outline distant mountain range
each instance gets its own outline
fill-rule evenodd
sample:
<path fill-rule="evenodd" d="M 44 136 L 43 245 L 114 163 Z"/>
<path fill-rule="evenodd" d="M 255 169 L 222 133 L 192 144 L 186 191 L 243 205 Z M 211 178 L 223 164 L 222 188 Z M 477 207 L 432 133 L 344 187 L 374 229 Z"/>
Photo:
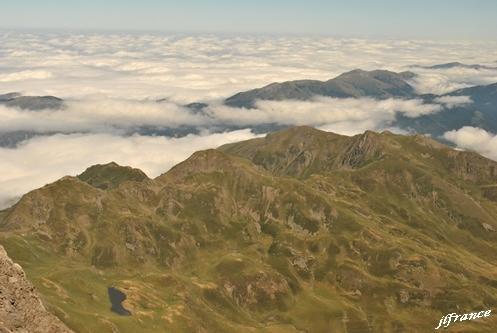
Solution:
<path fill-rule="evenodd" d="M 340 98 L 348 98 L 371 97 L 381 99 L 396 97 L 401 98 L 411 98 L 415 96 L 415 92 L 413 87 L 406 82 L 411 79 L 416 75 L 411 72 L 396 73 L 383 70 L 368 71 L 358 70 L 354 70 L 327 81 L 304 80 L 275 83 L 269 85 L 261 88 L 239 93 L 226 99 L 225 104 L 230 106 L 252 108 L 257 100 L 308 100 L 316 96 L 322 96 Z"/>
<path fill-rule="evenodd" d="M 35 111 L 47 109 L 53 109 L 57 110 L 62 108 L 64 104 L 63 100 L 59 98 L 52 96 L 23 96 L 18 93 L 7 93 L 9 94 L 0 95 L 0 105 L 4 105 L 8 107 L 13 107 L 22 109 L 27 110 Z"/>
<path fill-rule="evenodd" d="M 397 73 L 386 71 L 368 71 L 356 70 L 341 75 L 334 79 L 325 82 L 305 80 L 271 84 L 265 87 L 239 93 L 226 99 L 225 104 L 235 107 L 242 107 L 249 108 L 254 107 L 257 100 L 309 100 L 316 96 L 323 96 L 339 98 L 350 98 L 369 97 L 377 99 L 394 98 L 409 99 L 418 98 L 427 103 L 432 103 L 443 97 L 458 96 L 466 96 L 470 97 L 470 103 L 442 108 L 440 112 L 433 113 L 414 118 L 408 117 L 398 113 L 395 120 L 391 125 L 407 131 L 430 135 L 437 139 L 447 131 L 460 129 L 465 126 L 476 126 L 497 134 L 497 83 L 484 86 L 476 86 L 462 89 L 442 95 L 426 94 L 416 94 L 414 88 L 409 84 L 409 80 L 414 78 L 415 74 L 410 72 Z M 460 63 L 453 63 L 437 66 L 453 66 Z"/>
<path fill-rule="evenodd" d="M 415 68 L 434 69 L 451 69 L 456 68 L 471 69 L 482 70 L 480 69 L 487 70 L 497 70 L 497 67 L 484 65 L 476 64 L 465 64 L 458 62 L 451 62 L 449 63 L 439 64 L 428 66 L 424 66 L 416 65 L 411 67 Z"/>
<path fill-rule="evenodd" d="M 467 96 L 471 99 L 470 103 L 464 104 L 442 109 L 440 112 L 433 113 L 414 118 L 408 118 L 400 114 L 397 114 L 394 126 L 421 134 L 428 134 L 437 138 L 447 131 L 460 129 L 465 126 L 472 126 L 481 128 L 493 133 L 497 133 L 497 83 L 484 86 L 478 86 L 460 89 L 450 93 L 439 96 L 435 95 L 425 95 L 421 97 L 427 102 L 432 102 L 441 97 L 452 96 Z"/>
<path fill-rule="evenodd" d="M 66 177 L 27 194 L 14 206 L 0 213 L 0 242 L 14 260 L 21 264 L 50 311 L 76 332 L 266 332 L 360 333 L 367 332 L 432 332 L 443 315 L 497 308 L 497 163 L 470 152 L 455 151 L 425 136 L 405 136 L 370 131 L 351 137 L 324 132 L 308 127 L 297 127 L 269 134 L 265 137 L 198 152 L 156 179 L 149 179 L 141 171 L 113 163 L 90 167 L 78 177 Z M 457 329 L 462 332 L 495 333 L 497 315 L 479 321 L 457 322 Z M 111 309 L 110 289 L 120 294 L 125 316 L 120 316 Z"/>
<path fill-rule="evenodd" d="M 398 113 L 390 126 L 399 128 L 406 131 L 430 135 L 438 140 L 447 131 L 460 129 L 465 126 L 476 126 L 497 134 L 497 83 L 483 86 L 475 86 L 440 95 L 428 94 L 417 94 L 411 82 L 417 75 L 411 72 L 396 73 L 384 70 L 365 71 L 361 70 L 354 70 L 327 81 L 303 80 L 274 83 L 261 88 L 238 93 L 226 99 L 223 104 L 237 108 L 245 108 L 247 113 L 256 106 L 257 101 L 262 100 L 280 101 L 285 100 L 311 100 L 317 96 L 337 98 L 356 98 L 367 97 L 381 100 L 390 98 L 405 99 L 419 99 L 427 103 L 437 103 L 437 100 L 448 97 L 465 96 L 471 98 L 469 103 L 442 107 L 441 111 L 413 118 Z M 22 96 L 16 93 L 0 95 L 0 104 L 32 111 L 47 109 L 63 109 L 65 104 L 62 99 L 51 96 Z M 165 127 L 144 126 L 128 130 L 130 134 L 181 136 L 193 133 L 199 133 L 201 129 L 195 126 Z M 211 126 L 210 130 L 216 132 L 251 127 L 257 132 L 262 133 L 278 130 L 289 126 L 276 123 L 261 124 L 257 123 L 249 125 L 224 124 L 220 122 Z M 38 134 L 36 132 L 22 131 L 0 132 L 0 146 L 13 147 L 19 142 Z M 459 67 L 479 69 L 490 69 L 491 67 L 480 65 L 466 65 L 456 62 L 428 67 L 434 69 Z M 205 103 L 192 103 L 184 106 L 195 114 L 202 114 L 209 105 Z M 164 100 L 157 100 L 158 104 Z"/>

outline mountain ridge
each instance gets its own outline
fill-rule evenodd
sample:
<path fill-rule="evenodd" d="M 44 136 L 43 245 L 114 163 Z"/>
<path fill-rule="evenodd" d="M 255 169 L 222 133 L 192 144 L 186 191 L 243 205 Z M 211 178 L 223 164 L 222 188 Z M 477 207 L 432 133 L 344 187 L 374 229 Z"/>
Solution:
<path fill-rule="evenodd" d="M 0 241 L 14 258 L 23 265 L 35 285 L 63 320 L 80 333 L 116 329 L 121 332 L 200 331 L 239 332 L 296 332 L 301 331 L 358 333 L 370 330 L 384 332 L 406 331 L 425 332 L 434 328 L 442 315 L 460 309 L 471 311 L 497 306 L 495 294 L 497 276 L 491 269 L 496 262 L 497 206 L 492 190 L 497 181 L 497 163 L 471 152 L 457 151 L 423 136 L 404 136 L 370 131 L 351 137 L 326 132 L 303 126 L 281 131 L 259 138 L 198 152 L 156 179 L 141 181 L 124 181 L 104 191 L 73 177 L 67 177 L 25 195 L 17 204 L 0 215 Z M 108 286 L 119 288 L 128 296 L 124 305 L 133 315 L 113 318 L 107 298 Z M 496 322 L 461 322 L 461 329 L 491 333 Z"/>
<path fill-rule="evenodd" d="M 397 73 L 385 70 L 364 71 L 364 70 L 357 69 L 352 71 L 345 73 L 327 81 L 307 80 L 290 81 L 281 83 L 273 83 L 261 88 L 238 93 L 226 99 L 225 104 L 229 106 L 251 108 L 255 107 L 255 100 L 307 100 L 316 96 L 322 96 L 340 98 L 346 98 L 373 97 L 381 99 L 392 97 L 411 97 L 415 94 L 413 88 L 405 82 L 416 75 L 410 72 Z"/>
<path fill-rule="evenodd" d="M 424 66 L 416 65 L 411 67 L 414 67 L 428 69 L 449 69 L 456 68 L 473 69 L 478 70 L 482 69 L 487 70 L 497 70 L 497 67 L 490 66 L 477 64 L 466 64 L 459 62 L 448 62 L 450 63 L 437 64 L 429 66 Z"/>
<path fill-rule="evenodd" d="M 436 104 L 441 107 L 435 112 L 414 117 L 397 112 L 392 120 L 384 125 L 400 129 L 409 133 L 427 134 L 444 143 L 448 143 L 443 137 L 444 133 L 468 126 L 478 127 L 492 133 L 497 133 L 497 114 L 493 107 L 497 102 L 497 83 L 487 85 L 473 86 L 438 95 L 434 94 L 417 94 L 410 81 L 416 75 L 410 72 L 397 73 L 385 70 L 364 71 L 358 69 L 340 75 L 327 81 L 307 80 L 290 81 L 279 83 L 273 83 L 261 88 L 238 93 L 224 100 L 225 105 L 238 108 L 247 108 L 246 112 L 255 107 L 258 100 L 311 100 L 317 96 L 326 96 L 336 98 L 357 98 L 366 97 L 380 100 L 391 98 L 395 98 L 404 100 L 415 99 L 424 104 Z M 130 129 L 125 135 L 133 134 L 183 137 L 189 134 L 198 134 L 202 131 L 202 127 L 193 126 L 161 127 L 148 126 Z M 256 120 L 253 124 L 237 125 L 232 122 L 214 121 L 213 125 L 209 127 L 210 131 L 217 133 L 225 131 L 243 129 L 249 127 L 256 133 L 267 133 L 290 127 L 290 125 L 273 122 L 259 124 Z M 19 142 L 27 140 L 37 135 L 51 135 L 55 132 L 41 133 L 34 131 L 13 131 L 5 130 L 0 133 L 0 146 L 14 148 Z M 182 106 L 192 113 L 212 117 L 207 110 L 210 105 L 206 103 L 191 103 Z M 0 104 L 26 97 L 16 93 L 0 95 Z M 443 99 L 466 96 L 468 101 L 460 100 L 453 103 L 449 100 L 445 104 Z M 54 108 L 64 108 L 64 102 L 55 97 L 60 105 Z M 33 111 L 37 109 L 40 105 L 33 103 Z M 35 99 L 46 98 L 31 96 Z"/>
<path fill-rule="evenodd" d="M 0 95 L 0 105 L 4 105 L 10 107 L 18 108 L 23 110 L 38 111 L 49 109 L 56 110 L 62 109 L 64 106 L 64 101 L 58 97 L 50 96 L 25 96 L 19 93 L 8 93 L 6 94 Z"/>

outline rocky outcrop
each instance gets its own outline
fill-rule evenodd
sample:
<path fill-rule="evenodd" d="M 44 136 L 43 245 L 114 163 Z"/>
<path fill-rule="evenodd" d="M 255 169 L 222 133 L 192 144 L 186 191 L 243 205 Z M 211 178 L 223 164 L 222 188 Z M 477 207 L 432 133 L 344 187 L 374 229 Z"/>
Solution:
<path fill-rule="evenodd" d="M 26 278 L 25 274 L 21 267 L 10 259 L 2 246 L 0 246 L 0 333 L 67 333 L 72 332 L 56 317 L 48 312 L 37 295 L 33 286 Z"/>

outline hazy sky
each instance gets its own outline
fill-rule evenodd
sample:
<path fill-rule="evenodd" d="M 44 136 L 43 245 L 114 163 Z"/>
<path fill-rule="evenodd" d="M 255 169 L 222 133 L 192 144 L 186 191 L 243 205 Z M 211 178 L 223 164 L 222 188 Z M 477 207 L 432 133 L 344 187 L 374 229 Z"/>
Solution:
<path fill-rule="evenodd" d="M 141 30 L 175 32 L 255 33 L 273 34 L 319 34 L 349 36 L 382 36 L 408 38 L 497 39 L 497 0 L 349 0 L 345 1 L 325 0 L 308 0 L 304 1 L 284 0 L 257 0 L 245 1 L 223 0 L 183 0 L 179 1 L 157 0 L 84 0 L 1 0 L 0 9 L 0 28 L 95 30 Z"/>

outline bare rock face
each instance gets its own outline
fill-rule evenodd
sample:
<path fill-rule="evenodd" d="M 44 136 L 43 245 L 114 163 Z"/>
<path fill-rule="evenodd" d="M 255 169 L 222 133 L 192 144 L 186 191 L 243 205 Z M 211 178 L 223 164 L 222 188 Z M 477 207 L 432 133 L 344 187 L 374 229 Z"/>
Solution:
<path fill-rule="evenodd" d="M 16 264 L 10 259 L 2 246 L 0 246 L 0 333 L 68 333 L 72 332 L 56 317 L 47 311 L 38 297 L 32 285 L 26 278 L 25 274 L 20 265 Z"/>

